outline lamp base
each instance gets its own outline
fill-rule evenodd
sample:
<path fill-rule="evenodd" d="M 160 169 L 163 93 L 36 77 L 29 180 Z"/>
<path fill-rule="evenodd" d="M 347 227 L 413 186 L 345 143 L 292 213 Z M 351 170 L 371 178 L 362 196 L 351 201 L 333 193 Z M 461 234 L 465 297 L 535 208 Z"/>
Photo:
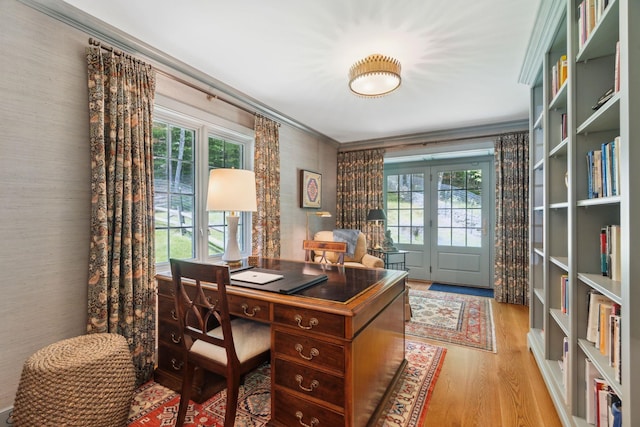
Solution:
<path fill-rule="evenodd" d="M 228 230 L 227 242 L 225 251 L 221 259 L 230 266 L 234 266 L 242 264 L 242 258 L 238 244 L 237 235 L 237 231 L 239 219 L 239 216 L 233 215 L 231 214 L 226 217 L 227 218 Z"/>

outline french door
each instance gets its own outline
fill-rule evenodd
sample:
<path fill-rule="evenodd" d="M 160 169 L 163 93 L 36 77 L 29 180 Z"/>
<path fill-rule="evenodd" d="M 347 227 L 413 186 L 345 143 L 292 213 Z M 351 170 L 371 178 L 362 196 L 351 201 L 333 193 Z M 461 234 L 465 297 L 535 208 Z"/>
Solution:
<path fill-rule="evenodd" d="M 385 165 L 385 199 L 387 215 L 387 233 L 393 239 L 395 248 L 409 251 L 407 261 L 410 278 L 491 288 L 493 269 L 493 243 L 494 203 L 492 159 L 483 158 L 476 160 L 466 159 L 462 161 L 442 163 L 433 162 L 420 165 Z"/>

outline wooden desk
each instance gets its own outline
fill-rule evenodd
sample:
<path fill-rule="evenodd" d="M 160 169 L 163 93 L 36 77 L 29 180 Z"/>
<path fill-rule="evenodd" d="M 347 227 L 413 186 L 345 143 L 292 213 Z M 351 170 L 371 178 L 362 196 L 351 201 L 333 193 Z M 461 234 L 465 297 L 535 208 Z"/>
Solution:
<path fill-rule="evenodd" d="M 272 351 L 271 356 L 271 425 L 289 427 L 294 425 L 345 426 L 365 426 L 369 421 L 377 419 L 378 406 L 385 398 L 405 366 L 404 319 L 404 297 L 406 272 L 355 268 L 278 260 L 261 260 L 260 267 L 282 271 L 302 269 L 305 274 L 326 274 L 329 280 L 293 295 L 285 295 L 235 286 L 228 287 L 232 313 L 271 324 Z M 182 369 L 176 319 L 173 310 L 172 282 L 169 274 L 158 274 L 159 359 L 155 377 L 158 382 L 179 391 Z M 194 398 L 207 399 L 207 375 L 199 371 Z M 211 286 L 210 293 L 215 296 L 215 286 Z"/>

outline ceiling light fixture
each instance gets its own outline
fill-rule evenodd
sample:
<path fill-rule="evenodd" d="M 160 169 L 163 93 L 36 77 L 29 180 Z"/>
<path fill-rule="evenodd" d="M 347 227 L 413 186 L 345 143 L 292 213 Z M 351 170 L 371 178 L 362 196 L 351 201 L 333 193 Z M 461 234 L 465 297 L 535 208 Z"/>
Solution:
<path fill-rule="evenodd" d="M 399 87 L 401 82 L 401 65 L 396 59 L 378 54 L 373 54 L 364 59 L 357 62 L 349 69 L 349 86 L 352 92 L 363 97 L 380 97 L 393 91 Z"/>

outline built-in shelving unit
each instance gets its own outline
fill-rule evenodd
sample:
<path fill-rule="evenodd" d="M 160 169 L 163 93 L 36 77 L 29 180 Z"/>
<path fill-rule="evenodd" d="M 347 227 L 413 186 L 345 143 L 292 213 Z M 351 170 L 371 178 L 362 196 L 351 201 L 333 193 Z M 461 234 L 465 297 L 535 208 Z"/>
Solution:
<path fill-rule="evenodd" d="M 626 426 L 640 425 L 640 307 L 640 233 L 640 162 L 640 80 L 634 78 L 640 71 L 640 0 L 608 0 L 597 14 L 593 27 L 581 41 L 581 0 L 542 0 L 520 80 L 531 87 L 530 124 L 530 299 L 530 327 L 528 341 L 563 424 L 567 426 L 588 426 L 586 395 L 592 391 L 586 377 L 586 365 L 590 362 L 622 402 L 622 424 Z M 620 306 L 620 354 L 622 377 L 619 381 L 609 360 L 587 337 L 589 303 L 592 293 L 600 294 Z M 620 173 L 618 194 L 590 199 L 587 154 L 620 136 L 618 165 Z M 620 226 L 620 281 L 602 275 L 600 237 L 602 228 L 614 224 Z M 620 86 L 612 97 L 598 108 L 594 108 L 600 98 L 617 80 Z M 566 56 L 566 82 L 559 78 L 558 67 Z M 560 287 L 566 276 L 566 298 Z"/>

